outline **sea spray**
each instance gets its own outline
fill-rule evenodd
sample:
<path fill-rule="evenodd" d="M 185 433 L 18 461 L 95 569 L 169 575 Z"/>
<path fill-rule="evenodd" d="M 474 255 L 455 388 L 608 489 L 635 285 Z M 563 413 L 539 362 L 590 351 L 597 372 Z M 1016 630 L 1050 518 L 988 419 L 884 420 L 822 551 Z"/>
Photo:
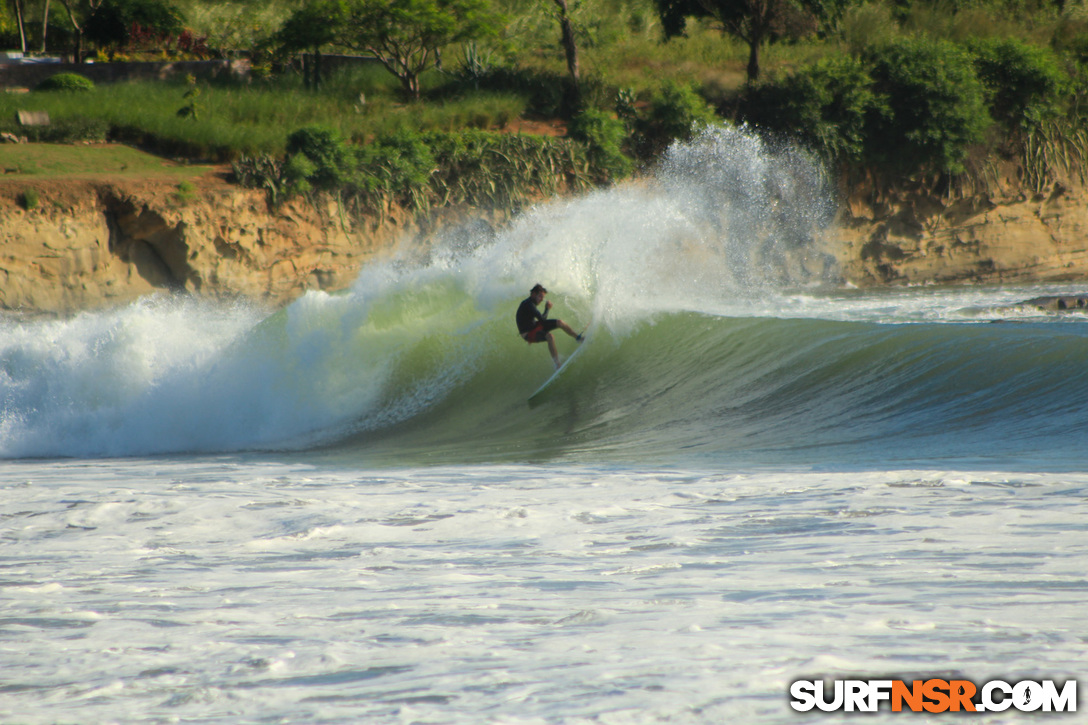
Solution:
<path fill-rule="evenodd" d="M 714 268 L 720 282 L 714 286 L 733 298 L 765 293 L 769 289 L 813 281 L 824 282 L 838 281 L 833 259 L 815 248 L 815 240 L 832 223 L 836 210 L 833 187 L 822 165 L 806 151 L 790 144 L 772 144 L 742 128 L 710 127 L 688 144 L 675 144 L 667 150 L 655 175 L 667 198 L 677 200 L 691 226 L 701 231 L 701 244 L 718 254 L 722 262 Z"/>
<path fill-rule="evenodd" d="M 448 257 L 443 260 L 447 269 L 471 282 L 474 294 L 492 304 L 504 304 L 537 281 L 547 281 L 548 288 L 576 299 L 595 321 L 605 324 L 632 323 L 658 312 L 748 305 L 751 301 L 801 284 L 837 282 L 834 261 L 816 249 L 815 240 L 833 220 L 835 207 L 827 176 L 813 158 L 792 147 L 774 148 L 744 129 L 716 127 L 705 130 L 689 143 L 672 146 L 653 173 L 634 182 L 567 200 L 553 201 L 530 210 L 484 244 L 467 245 L 471 251 L 451 265 Z"/>

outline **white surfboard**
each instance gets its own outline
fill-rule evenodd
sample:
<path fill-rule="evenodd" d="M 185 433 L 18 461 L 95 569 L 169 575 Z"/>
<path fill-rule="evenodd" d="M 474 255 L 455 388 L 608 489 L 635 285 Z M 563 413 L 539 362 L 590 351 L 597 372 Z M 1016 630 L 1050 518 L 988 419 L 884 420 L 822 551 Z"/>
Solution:
<path fill-rule="evenodd" d="M 583 334 L 583 340 L 579 345 L 567 358 L 560 366 L 528 399 L 530 403 L 538 402 L 539 398 L 549 387 L 562 374 L 585 347 L 586 341 L 584 332 Z"/>

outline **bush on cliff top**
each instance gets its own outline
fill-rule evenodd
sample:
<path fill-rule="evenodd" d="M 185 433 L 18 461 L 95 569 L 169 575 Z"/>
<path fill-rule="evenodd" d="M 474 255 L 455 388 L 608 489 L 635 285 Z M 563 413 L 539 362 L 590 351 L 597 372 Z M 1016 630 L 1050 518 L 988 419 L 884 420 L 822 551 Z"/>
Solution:
<path fill-rule="evenodd" d="M 993 117 L 1011 127 L 1026 128 L 1058 114 L 1060 97 L 1069 85 L 1069 78 L 1060 67 L 1053 51 L 1010 38 L 972 40 L 966 45 L 972 55 L 977 74 L 986 88 L 989 107 Z"/>
<path fill-rule="evenodd" d="M 568 127 L 568 134 L 571 138 L 586 143 L 590 159 L 599 173 L 598 180 L 605 183 L 626 177 L 630 174 L 634 165 L 632 159 L 622 151 L 627 135 L 623 122 L 602 111 L 589 109 L 574 117 Z"/>
<path fill-rule="evenodd" d="M 89 78 L 75 73 L 59 73 L 48 78 L 37 85 L 35 91 L 54 91 L 81 92 L 93 90 L 95 85 Z"/>
<path fill-rule="evenodd" d="M 746 100 L 744 118 L 758 128 L 770 131 L 777 135 L 791 137 L 812 148 L 828 159 L 861 160 L 865 152 L 866 127 L 869 116 L 874 110 L 876 98 L 872 90 L 872 79 L 858 59 L 851 57 L 838 57 L 820 61 L 780 80 L 761 83 L 750 88 Z"/>
<path fill-rule="evenodd" d="M 984 132 L 992 122 L 986 108 L 984 90 L 975 74 L 971 56 L 961 47 L 949 42 L 917 38 L 895 41 L 867 53 L 876 101 L 867 126 L 867 158 L 881 166 L 909 173 L 915 170 L 961 173 L 970 146 L 982 140 Z"/>

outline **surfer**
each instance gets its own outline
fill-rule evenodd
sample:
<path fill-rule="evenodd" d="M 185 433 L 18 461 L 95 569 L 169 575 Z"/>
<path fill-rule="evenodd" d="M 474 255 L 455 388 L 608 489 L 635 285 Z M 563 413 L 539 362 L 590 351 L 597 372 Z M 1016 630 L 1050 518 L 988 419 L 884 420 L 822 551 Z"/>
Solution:
<path fill-rule="evenodd" d="M 538 308 L 548 291 L 540 284 L 536 284 L 532 289 L 528 298 L 521 302 L 516 314 L 516 322 L 519 333 L 529 344 L 546 341 L 556 369 L 560 367 L 559 357 L 552 333 L 557 327 L 581 343 L 584 336 L 577 333 L 567 324 L 561 320 L 547 318 L 553 304 L 547 300 L 543 314 Z"/>

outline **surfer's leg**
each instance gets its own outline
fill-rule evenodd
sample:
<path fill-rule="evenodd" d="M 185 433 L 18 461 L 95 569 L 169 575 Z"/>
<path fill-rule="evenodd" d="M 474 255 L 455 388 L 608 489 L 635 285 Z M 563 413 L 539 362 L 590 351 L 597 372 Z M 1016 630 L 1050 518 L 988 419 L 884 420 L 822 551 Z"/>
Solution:
<path fill-rule="evenodd" d="M 557 320 L 557 326 L 566 333 L 577 340 L 579 336 L 568 324 L 561 320 Z"/>
<path fill-rule="evenodd" d="M 546 337 L 550 353 L 556 368 L 558 369 L 560 365 L 556 344 L 553 335 L 549 332 Z"/>

